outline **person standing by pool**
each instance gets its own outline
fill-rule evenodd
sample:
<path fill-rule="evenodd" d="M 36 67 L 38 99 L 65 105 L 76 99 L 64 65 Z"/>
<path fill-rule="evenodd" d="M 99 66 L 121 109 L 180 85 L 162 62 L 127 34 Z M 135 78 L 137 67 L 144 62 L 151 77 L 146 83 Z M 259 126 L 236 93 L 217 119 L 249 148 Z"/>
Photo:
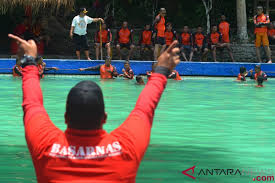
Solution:
<path fill-rule="evenodd" d="M 230 30 L 230 25 L 226 20 L 226 19 L 225 15 L 222 15 L 221 17 L 221 21 L 219 25 L 219 31 L 222 35 L 222 42 L 228 44 L 230 44 L 230 38 L 229 34 Z"/>
<path fill-rule="evenodd" d="M 101 80 L 102 79 L 113 79 L 113 78 L 118 76 L 118 75 L 117 71 L 115 67 L 111 65 L 111 58 L 109 57 L 107 57 L 105 61 L 105 64 L 98 65 L 93 67 L 85 68 L 81 68 L 78 70 L 83 71 L 99 71 L 100 73 Z"/>
<path fill-rule="evenodd" d="M 77 16 L 75 16 L 72 22 L 71 28 L 70 31 L 70 35 L 71 39 L 73 39 L 76 49 L 76 54 L 78 59 L 80 59 L 80 53 L 81 49 L 84 49 L 84 52 L 87 60 L 91 60 L 89 56 L 89 48 L 86 33 L 87 35 L 87 25 L 93 22 L 100 22 L 104 23 L 104 20 L 101 18 L 92 18 L 86 15 L 88 11 L 87 12 L 86 8 L 80 8 L 80 14 Z"/>
<path fill-rule="evenodd" d="M 165 34 L 165 28 L 166 30 L 165 22 L 166 10 L 165 8 L 161 8 L 159 13 L 156 17 L 153 23 L 154 32 L 153 37 L 154 40 L 155 38 L 155 46 L 154 55 L 156 61 L 158 57 L 163 51 L 164 51 L 166 47 Z"/>
<path fill-rule="evenodd" d="M 122 70 L 123 74 L 119 75 L 122 77 L 129 79 L 133 79 L 134 77 L 134 73 L 130 66 L 130 64 L 127 60 L 124 64 L 124 68 Z"/>
<path fill-rule="evenodd" d="M 268 31 L 267 27 L 270 22 L 269 16 L 264 14 L 263 12 L 263 8 L 262 6 L 258 6 L 257 9 L 257 15 L 254 16 L 255 31 L 254 32 L 256 36 L 255 42 L 256 52 L 257 57 L 259 62 L 262 63 L 261 55 L 260 52 L 260 48 L 262 44 L 264 48 L 267 56 L 268 62 L 268 63 L 272 63 L 271 57 L 271 53 L 269 45 L 268 35 Z"/>
<path fill-rule="evenodd" d="M 26 41 L 12 34 L 8 36 L 20 42 L 20 46 L 25 50 L 25 56 L 23 61 L 23 80 L 22 78 L 24 120 L 25 134 L 26 139 L 36 172 L 37 182 L 114 182 L 135 182 L 136 175 L 141 161 L 149 145 L 152 125 L 154 117 L 155 110 L 167 83 L 167 77 L 180 61 L 178 54 L 180 49 L 176 48 L 177 40 L 158 58 L 157 66 L 149 81 L 141 93 L 134 109 L 124 123 L 109 134 L 102 128 L 107 119 L 102 90 L 97 84 L 91 81 L 83 81 L 74 86 L 70 91 L 67 97 L 65 120 L 68 129 L 64 132 L 57 128 L 52 122 L 43 105 L 43 98 L 42 91 L 40 87 L 38 69 L 36 65 L 35 59 L 37 55 L 37 48 L 34 40 Z"/>

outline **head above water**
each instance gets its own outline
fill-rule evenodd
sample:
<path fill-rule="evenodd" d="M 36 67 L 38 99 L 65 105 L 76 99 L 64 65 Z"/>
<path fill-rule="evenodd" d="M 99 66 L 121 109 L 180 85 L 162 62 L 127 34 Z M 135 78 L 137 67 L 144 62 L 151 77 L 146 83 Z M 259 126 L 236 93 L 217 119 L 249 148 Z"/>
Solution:
<path fill-rule="evenodd" d="M 105 66 L 109 67 L 111 64 L 111 57 L 107 56 L 105 60 Z"/>
<path fill-rule="evenodd" d="M 69 128 L 81 130 L 94 130 L 101 129 L 107 118 L 107 114 L 105 112 L 105 107 L 103 98 L 103 94 L 101 89 L 95 82 L 89 81 L 82 81 L 73 87 L 70 91 L 67 97 L 66 110 L 65 116 L 66 122 Z"/>
<path fill-rule="evenodd" d="M 166 15 L 166 9 L 164 8 L 160 8 L 160 12 L 159 12 L 161 16 L 165 17 Z"/>
<path fill-rule="evenodd" d="M 129 61 L 126 61 L 124 64 L 124 68 L 127 70 L 131 69 L 130 68 L 130 65 Z"/>
<path fill-rule="evenodd" d="M 258 6 L 257 9 L 257 14 L 260 15 L 263 13 L 263 7 L 262 6 Z"/>
<path fill-rule="evenodd" d="M 136 76 L 136 82 L 139 84 L 144 84 L 144 81 L 141 75 L 137 75 L 139 76 Z"/>
<path fill-rule="evenodd" d="M 242 66 L 241 68 L 240 66 L 240 74 L 245 74 L 247 72 L 246 68 Z"/>
<path fill-rule="evenodd" d="M 82 18 L 83 17 L 88 13 L 88 12 L 85 7 L 82 7 L 81 9 L 80 7 L 79 14 Z"/>
<path fill-rule="evenodd" d="M 261 66 L 260 65 L 256 65 L 255 68 L 254 68 L 256 73 L 262 72 L 261 71 Z"/>
<path fill-rule="evenodd" d="M 217 30 L 217 25 L 213 25 L 212 27 L 212 31 L 213 33 L 217 32 L 218 28 Z"/>

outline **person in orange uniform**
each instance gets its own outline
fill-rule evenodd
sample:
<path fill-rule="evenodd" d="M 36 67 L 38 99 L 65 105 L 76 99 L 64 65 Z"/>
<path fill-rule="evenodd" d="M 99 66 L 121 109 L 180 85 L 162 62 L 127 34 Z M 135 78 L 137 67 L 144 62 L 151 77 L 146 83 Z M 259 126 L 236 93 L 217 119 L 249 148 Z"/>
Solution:
<path fill-rule="evenodd" d="M 166 48 L 167 48 L 171 45 L 174 40 L 177 40 L 177 32 L 173 30 L 172 23 L 167 23 L 167 27 L 165 32 Z"/>
<path fill-rule="evenodd" d="M 99 60 L 100 49 L 101 47 L 100 40 L 101 42 L 100 38 L 102 35 L 102 47 L 107 49 L 107 54 L 109 58 L 111 54 L 111 46 L 112 38 L 112 34 L 110 29 L 107 29 L 107 26 L 105 22 L 103 25 L 102 23 L 102 28 L 101 32 L 99 29 L 95 34 L 95 38 L 96 52 L 96 60 Z"/>
<path fill-rule="evenodd" d="M 188 26 L 184 26 L 183 32 L 180 36 L 179 40 L 180 40 L 181 47 L 181 51 L 182 55 L 185 60 L 186 61 L 192 61 L 193 53 L 194 49 L 193 51 L 193 37 L 191 33 L 189 32 L 189 28 Z M 189 54 L 189 60 L 188 60 L 186 56 L 185 52 L 186 50 Z"/>
<path fill-rule="evenodd" d="M 226 16 L 224 15 L 221 16 L 221 21 L 219 25 L 219 31 L 222 35 L 222 43 L 225 43 L 230 44 L 230 38 L 229 34 L 230 30 L 230 25 L 226 20 Z"/>
<path fill-rule="evenodd" d="M 154 55 L 156 61 L 158 57 L 163 51 L 164 51 L 166 47 L 165 34 L 165 28 L 166 30 L 165 22 L 166 10 L 165 8 L 161 8 L 159 13 L 156 17 L 153 23 L 154 32 L 153 37 L 155 40 L 155 46 Z"/>
<path fill-rule="evenodd" d="M 38 69 L 34 60 L 37 55 L 37 49 L 34 41 L 26 41 L 12 35 L 8 35 L 20 42 L 28 59 L 22 66 L 23 70 L 22 87 L 23 92 L 24 130 L 26 139 L 36 173 L 38 183 L 51 182 L 95 182 L 100 183 L 107 182 L 118 183 L 135 182 L 138 170 L 142 160 L 149 146 L 155 111 L 167 84 L 167 78 L 181 60 L 178 55 L 179 49 L 174 47 L 178 44 L 176 40 L 159 58 L 156 69 L 139 96 L 134 108 L 128 117 L 120 126 L 109 133 L 105 131 L 103 127 L 107 120 L 107 115 L 102 91 L 99 85 L 91 81 L 81 81 L 72 88 L 67 96 L 65 117 L 65 121 L 67 128 L 64 132 L 61 129 L 57 128 L 50 118 L 43 104 L 43 96 L 39 80 Z"/>
<path fill-rule="evenodd" d="M 169 76 L 168 75 L 168 79 L 173 79 L 178 81 L 182 80 L 182 79 L 179 74 L 176 70 L 173 70 Z"/>
<path fill-rule="evenodd" d="M 269 43 L 273 45 L 275 45 L 275 30 L 274 25 L 272 22 L 269 27 L 268 32 Z"/>
<path fill-rule="evenodd" d="M 13 76 L 16 77 L 21 77 L 22 75 L 22 66 L 21 68 L 22 65 L 19 59 L 16 59 L 16 64 L 13 68 L 12 71 L 13 69 Z"/>
<path fill-rule="evenodd" d="M 238 74 L 237 81 L 246 81 L 246 77 L 248 74 L 248 73 L 246 68 L 242 66 L 241 68 L 240 66 L 240 73 Z"/>
<path fill-rule="evenodd" d="M 117 44 L 116 46 L 118 55 L 121 61 L 122 57 L 121 56 L 121 49 L 125 48 L 129 50 L 129 52 L 127 60 L 130 60 L 130 58 L 132 54 L 135 47 L 133 43 L 133 30 L 128 28 L 128 22 L 126 21 L 124 21 L 121 30 L 120 28 L 117 32 L 116 42 Z"/>
<path fill-rule="evenodd" d="M 107 57 L 105 61 L 105 64 L 98 65 L 93 67 L 85 68 L 81 68 L 78 70 L 83 71 L 99 71 L 100 73 L 101 80 L 102 79 L 113 79 L 113 78 L 118 76 L 118 75 L 117 71 L 115 67 L 111 65 L 111 58 L 109 57 Z"/>
<path fill-rule="evenodd" d="M 269 16 L 264 14 L 263 12 L 263 8 L 262 6 L 258 6 L 257 9 L 257 15 L 255 16 L 254 17 L 255 30 L 254 32 L 256 36 L 255 42 L 256 52 L 257 57 L 259 62 L 262 63 L 262 57 L 261 59 L 260 48 L 262 44 L 264 48 L 267 56 L 268 62 L 266 63 L 272 63 L 271 57 L 271 53 L 269 45 L 268 35 L 267 32 L 268 32 L 267 27 L 269 25 L 270 21 Z"/>
<path fill-rule="evenodd" d="M 124 68 L 122 70 L 123 74 L 122 74 L 118 76 L 123 77 L 127 79 L 133 79 L 134 77 L 134 73 L 130 66 L 130 64 L 128 61 L 124 63 Z"/>
<path fill-rule="evenodd" d="M 144 54 L 144 52 L 146 48 L 152 51 L 152 52 L 154 51 L 152 43 L 153 30 L 152 32 L 150 24 L 146 24 L 145 27 L 145 28 L 142 32 L 140 36 L 139 42 L 140 48 L 140 55 L 143 56 Z"/>
<path fill-rule="evenodd" d="M 251 74 L 250 78 L 256 81 L 258 80 L 256 79 L 260 76 L 262 76 L 263 77 L 265 81 L 267 81 L 267 77 L 266 73 L 261 70 L 261 66 L 260 65 L 256 65 L 254 69 L 255 70 L 255 74 L 253 76 L 253 70 L 250 70 L 250 74 Z"/>
<path fill-rule="evenodd" d="M 207 60 L 207 56 L 208 52 L 206 36 L 203 34 L 203 30 L 201 26 L 198 26 L 197 31 L 193 36 L 194 53 L 199 52 L 197 53 L 201 53 L 200 61 Z"/>
<path fill-rule="evenodd" d="M 233 55 L 232 50 L 229 44 L 225 43 L 222 42 L 222 34 L 216 30 L 218 30 L 218 29 L 216 25 L 212 26 L 212 28 L 211 32 L 208 36 L 208 41 L 209 47 L 212 51 L 213 56 L 213 60 L 216 62 L 217 61 L 216 56 L 217 47 L 218 48 L 226 48 L 228 51 L 230 57 L 232 61 L 233 62 L 234 62 L 234 58 Z"/>

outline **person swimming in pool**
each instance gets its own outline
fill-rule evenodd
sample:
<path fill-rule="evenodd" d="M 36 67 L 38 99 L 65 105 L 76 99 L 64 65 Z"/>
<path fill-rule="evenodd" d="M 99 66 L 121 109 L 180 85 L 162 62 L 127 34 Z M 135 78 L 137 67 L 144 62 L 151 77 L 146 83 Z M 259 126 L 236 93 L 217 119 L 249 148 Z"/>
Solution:
<path fill-rule="evenodd" d="M 266 73 L 265 73 L 261 70 L 261 66 L 260 65 L 256 65 L 254 69 L 255 69 L 255 73 L 253 76 L 253 70 L 250 70 L 251 75 L 250 78 L 255 80 L 256 81 L 258 80 L 256 79 L 260 76 L 262 76 L 264 81 L 267 81 L 267 77 Z"/>
<path fill-rule="evenodd" d="M 13 76 L 16 77 L 21 77 L 22 75 L 22 66 L 21 68 L 22 65 L 20 61 L 21 60 L 17 58 L 16 60 L 16 64 L 13 68 L 12 71 L 13 69 Z"/>
<path fill-rule="evenodd" d="M 136 76 L 136 84 L 141 85 L 145 85 L 145 83 L 143 77 L 141 75 L 137 75 L 139 76 Z"/>
<path fill-rule="evenodd" d="M 44 78 L 44 75 L 45 71 L 46 71 L 57 70 L 55 71 L 60 70 L 56 67 L 46 67 L 46 63 L 44 62 L 42 57 L 38 56 L 40 57 L 37 57 L 37 65 L 39 72 L 40 78 Z"/>
<path fill-rule="evenodd" d="M 250 72 L 252 71 L 253 73 L 253 70 L 250 70 L 248 73 L 246 68 L 242 66 L 241 68 L 240 66 L 240 73 L 238 74 L 237 81 L 246 81 L 246 77 L 249 73 Z"/>
<path fill-rule="evenodd" d="M 264 87 L 263 84 L 265 78 L 262 76 L 258 76 L 257 79 L 257 83 L 256 87 Z"/>
<path fill-rule="evenodd" d="M 179 74 L 176 70 L 173 70 L 169 76 L 168 75 L 168 79 L 173 79 L 178 81 L 182 80 L 182 79 Z"/>
<path fill-rule="evenodd" d="M 47 182 L 135 182 L 137 173 L 141 162 L 149 145 L 155 110 L 166 87 L 168 76 L 180 62 L 179 54 L 180 50 L 175 46 L 179 43 L 175 40 L 169 48 L 158 57 L 158 62 L 153 74 L 139 96 L 134 108 L 127 119 L 117 128 L 109 133 L 102 128 L 107 121 L 107 115 L 104 102 L 103 93 L 99 85 L 91 81 L 82 81 L 75 85 L 68 93 L 66 105 L 66 111 L 64 115 L 67 128 L 65 132 L 56 127 L 50 118 L 43 104 L 43 96 L 40 84 L 36 59 L 37 55 L 37 46 L 33 40 L 26 41 L 16 36 L 10 34 L 9 37 L 14 39 L 20 43 L 20 47 L 24 50 L 24 59 L 21 61 L 23 70 L 22 86 L 23 94 L 24 130 L 26 139 L 36 173 L 38 183 Z"/>
<path fill-rule="evenodd" d="M 134 77 L 134 73 L 130 66 L 129 60 L 128 62 L 127 60 L 124 64 L 124 68 L 122 70 L 123 74 L 121 74 L 118 76 L 126 78 L 127 79 L 133 79 Z"/>
<path fill-rule="evenodd" d="M 93 67 L 85 68 L 81 68 L 78 70 L 83 71 L 100 71 L 100 75 L 101 79 L 113 79 L 113 78 L 118 76 L 118 74 L 115 66 L 111 65 L 111 57 L 109 57 L 107 56 L 105 60 L 105 64 L 101 64 Z"/>

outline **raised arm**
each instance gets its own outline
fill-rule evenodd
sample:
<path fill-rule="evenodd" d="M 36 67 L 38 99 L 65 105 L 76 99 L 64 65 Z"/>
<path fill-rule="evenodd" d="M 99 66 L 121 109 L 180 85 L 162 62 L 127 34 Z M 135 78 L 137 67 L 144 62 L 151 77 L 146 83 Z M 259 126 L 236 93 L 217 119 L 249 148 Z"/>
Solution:
<path fill-rule="evenodd" d="M 97 66 L 85 68 L 81 68 L 78 70 L 83 71 L 99 71 L 101 66 L 103 65 L 97 65 Z"/>
<path fill-rule="evenodd" d="M 175 40 L 168 49 L 159 57 L 157 65 L 155 72 L 151 75 L 150 79 L 138 98 L 136 105 L 134 109 L 124 123 L 118 128 L 111 133 L 118 138 L 123 142 L 127 143 L 127 147 L 131 148 L 136 154 L 138 160 L 141 160 L 149 144 L 151 130 L 154 114 L 156 108 L 167 83 L 167 78 L 170 73 L 174 68 L 180 61 L 178 54 L 180 49 L 174 47 L 179 43 Z"/>

